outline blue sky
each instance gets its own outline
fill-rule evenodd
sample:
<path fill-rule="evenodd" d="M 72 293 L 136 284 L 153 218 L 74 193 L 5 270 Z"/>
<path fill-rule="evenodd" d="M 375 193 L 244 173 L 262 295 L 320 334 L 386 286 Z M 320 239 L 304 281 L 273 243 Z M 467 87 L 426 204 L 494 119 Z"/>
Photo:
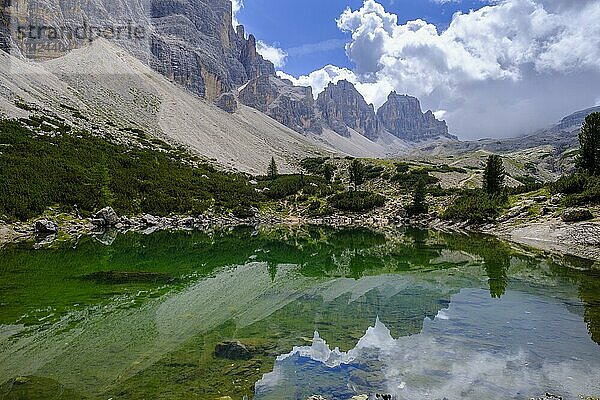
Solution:
<path fill-rule="evenodd" d="M 363 0 L 342 1 L 332 0 L 244 0 L 244 6 L 237 15 L 240 22 L 260 40 L 285 50 L 288 54 L 284 71 L 295 76 L 309 73 L 328 64 L 351 68 L 353 66 L 344 52 L 344 44 L 350 40 L 350 34 L 339 31 L 335 21 L 346 8 L 359 9 Z M 420 18 L 436 25 L 440 31 L 447 27 L 453 14 L 457 11 L 467 12 L 472 9 L 480 9 L 484 4 L 481 0 L 454 2 L 439 4 L 431 0 L 380 0 L 388 12 L 398 15 L 399 23 Z"/>

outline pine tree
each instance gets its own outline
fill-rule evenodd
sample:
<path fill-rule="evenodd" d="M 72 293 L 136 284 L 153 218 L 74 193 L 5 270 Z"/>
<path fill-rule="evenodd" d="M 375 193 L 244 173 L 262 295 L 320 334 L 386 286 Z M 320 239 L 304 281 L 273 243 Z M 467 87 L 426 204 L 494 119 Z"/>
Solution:
<path fill-rule="evenodd" d="M 591 175 L 600 175 L 600 114 L 598 111 L 587 116 L 583 124 L 579 135 L 580 149 L 580 153 L 576 161 L 578 169 Z"/>
<path fill-rule="evenodd" d="M 413 196 L 413 201 L 411 205 L 407 210 L 410 215 L 417 215 L 424 214 L 428 212 L 428 206 L 426 202 L 426 192 L 427 194 L 425 183 L 423 179 L 419 179 L 416 184 Z"/>
<path fill-rule="evenodd" d="M 333 166 L 329 164 L 325 164 L 323 167 L 323 175 L 326 182 L 331 182 L 334 172 L 334 168 Z"/>
<path fill-rule="evenodd" d="M 356 191 L 358 186 L 364 182 L 365 173 L 363 164 L 357 159 L 354 159 L 350 165 L 349 169 L 350 181 L 354 186 L 354 190 Z"/>
<path fill-rule="evenodd" d="M 488 158 L 484 173 L 484 177 L 483 188 L 485 192 L 491 195 L 495 195 L 500 193 L 504 187 L 505 171 L 503 164 L 502 158 L 497 155 L 490 155 Z"/>
<path fill-rule="evenodd" d="M 115 197 L 111 189 L 111 181 L 110 172 L 107 166 L 103 166 L 102 169 L 101 193 L 100 203 L 101 207 L 112 206 L 114 202 Z"/>
<path fill-rule="evenodd" d="M 267 175 L 269 179 L 273 179 L 277 178 L 278 174 L 278 170 L 276 162 L 273 156 L 267 170 Z"/>

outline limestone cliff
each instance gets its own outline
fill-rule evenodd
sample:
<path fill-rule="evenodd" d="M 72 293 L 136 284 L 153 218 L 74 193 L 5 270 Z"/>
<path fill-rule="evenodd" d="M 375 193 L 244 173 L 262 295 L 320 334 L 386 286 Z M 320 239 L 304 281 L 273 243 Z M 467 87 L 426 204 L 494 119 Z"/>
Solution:
<path fill-rule="evenodd" d="M 316 105 L 323 121 L 330 129 L 343 136 L 349 136 L 349 128 L 353 129 L 362 135 L 372 140 L 376 139 L 378 134 L 378 125 L 376 116 L 373 105 L 368 105 L 362 96 L 350 82 L 343 80 L 336 84 L 330 83 L 326 89 L 317 97 Z"/>
<path fill-rule="evenodd" d="M 1 12 L 0 47 L 12 54 L 43 61 L 60 57 L 75 48 L 80 48 L 96 37 L 101 36 L 117 43 L 155 70 L 195 93 L 210 100 L 215 100 L 223 93 L 234 89 L 263 74 L 275 74 L 274 65 L 256 53 L 256 42 L 253 36 L 246 38 L 243 29 L 234 30 L 232 26 L 232 6 L 230 0 L 152 0 L 142 1 L 120 0 L 75 0 L 67 4 L 57 4 L 48 0 L 4 0 Z M 33 34 L 20 35 L 18 29 L 33 26 Z M 82 35 L 74 35 L 75 29 L 81 29 Z M 42 35 L 36 34 L 43 27 Z"/>
<path fill-rule="evenodd" d="M 272 75 L 261 75 L 247 83 L 240 91 L 239 96 L 240 102 L 265 113 L 284 125 L 298 132 L 305 133 L 309 132 L 318 134 L 322 133 L 322 124 L 315 111 L 312 89 L 308 87 L 293 86 L 291 82 L 284 80 Z"/>
<path fill-rule="evenodd" d="M 448 132 L 448 128 L 445 121 L 438 121 L 430 110 L 423 114 L 418 98 L 405 95 L 399 95 L 395 92 L 391 92 L 387 100 L 377 111 L 377 117 L 381 126 L 387 131 L 397 137 L 409 141 L 417 141 L 441 138 L 453 138 Z"/>

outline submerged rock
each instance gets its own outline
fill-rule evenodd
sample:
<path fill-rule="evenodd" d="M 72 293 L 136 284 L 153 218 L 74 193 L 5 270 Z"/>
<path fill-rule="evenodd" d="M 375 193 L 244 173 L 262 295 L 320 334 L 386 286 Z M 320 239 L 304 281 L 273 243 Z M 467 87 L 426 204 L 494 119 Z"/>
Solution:
<path fill-rule="evenodd" d="M 566 210 L 565 210 L 561 216 L 561 219 L 565 222 L 574 222 L 585 221 L 593 219 L 594 217 L 590 210 L 585 208 L 571 208 Z"/>
<path fill-rule="evenodd" d="M 171 283 L 176 280 L 168 274 L 151 272 L 133 271 L 135 272 L 113 271 L 100 271 L 84 276 L 84 279 L 94 281 L 98 283 L 114 284 L 131 283 Z"/>
<path fill-rule="evenodd" d="M 216 344 L 214 353 L 215 357 L 236 360 L 245 360 L 250 359 L 252 355 L 249 349 L 245 345 L 238 341 L 227 341 Z"/>
<path fill-rule="evenodd" d="M 39 234 L 54 234 L 58 232 L 58 225 L 52 221 L 44 219 L 42 219 L 35 222 L 35 232 Z"/>

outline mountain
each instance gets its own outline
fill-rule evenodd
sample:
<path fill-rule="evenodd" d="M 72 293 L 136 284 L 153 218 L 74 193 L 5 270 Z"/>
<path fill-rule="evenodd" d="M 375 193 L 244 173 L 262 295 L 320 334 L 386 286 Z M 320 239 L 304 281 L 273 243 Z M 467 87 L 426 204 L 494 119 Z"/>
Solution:
<path fill-rule="evenodd" d="M 558 123 L 545 131 L 555 133 L 570 133 L 571 135 L 575 133 L 578 134 L 585 119 L 589 114 L 596 112 L 600 112 L 600 105 L 595 107 L 589 108 L 584 110 L 578 111 L 564 118 Z"/>
<path fill-rule="evenodd" d="M 342 136 L 350 137 L 349 129 L 353 129 L 370 140 L 375 140 L 378 136 L 378 122 L 373 105 L 368 105 L 362 96 L 350 82 L 343 80 L 336 84 L 330 83 L 324 91 L 318 95 L 316 104 L 323 121 L 330 129 Z"/>
<path fill-rule="evenodd" d="M 600 106 L 598 106 L 578 111 L 563 118 L 555 124 L 547 128 L 533 133 L 510 138 L 498 139 L 483 139 L 475 141 L 470 141 L 451 143 L 446 145 L 456 152 L 461 152 L 479 150 L 484 150 L 497 153 L 507 153 L 547 146 L 552 147 L 554 154 L 561 154 L 570 149 L 578 148 L 579 144 L 578 137 L 581 127 L 586 117 L 593 112 L 600 112 Z"/>
<path fill-rule="evenodd" d="M 322 130 L 321 122 L 315 112 L 313 95 L 310 87 L 293 86 L 291 82 L 283 80 L 273 75 L 262 75 L 251 80 L 240 89 L 239 98 L 242 103 L 265 113 L 289 128 L 301 133 L 313 133 L 320 134 Z"/>
<path fill-rule="evenodd" d="M 232 27 L 232 8 L 230 0 L 149 0 L 145 2 L 129 2 L 125 0 L 96 0 L 82 4 L 79 8 L 58 6 L 47 0 L 14 0 L 4 4 L 0 26 L 0 47 L 11 55 L 3 54 L 3 80 L 7 85 L 0 94 L 0 110 L 5 117 L 25 117 L 35 114 L 18 107 L 20 103 L 30 104 L 39 112 L 47 109 L 56 116 L 89 128 L 93 123 L 85 123 L 73 117 L 80 114 L 112 136 L 132 128 L 184 145 L 201 155 L 227 166 L 250 172 L 261 172 L 272 155 L 282 164 L 282 170 L 293 168 L 298 158 L 330 151 L 362 157 L 384 157 L 404 152 L 415 142 L 449 137 L 444 121 L 437 121 L 431 112 L 422 113 L 417 99 L 392 94 L 378 114 L 351 83 L 344 81 L 329 85 L 315 100 L 311 88 L 297 86 L 276 76 L 274 66 L 257 53 L 256 38 L 241 26 Z M 40 26 L 66 28 L 89 27 L 117 27 L 126 20 L 142 33 L 139 37 L 94 38 L 59 35 L 57 39 L 15 34 L 15 27 Z M 407 105 L 399 99 L 411 99 Z"/>
<path fill-rule="evenodd" d="M 58 6 L 49 0 L 13 0 L 2 11 L 4 26 L 0 33 L 0 45 L 12 54 L 40 61 L 54 59 L 64 55 L 71 49 L 80 48 L 88 43 L 91 35 L 84 37 L 65 34 L 51 40 L 34 34 L 19 35 L 15 33 L 7 39 L 8 27 L 15 31 L 15 27 L 51 27 L 65 32 L 83 27 L 115 30 L 132 24 L 139 36 L 124 33 L 111 39 L 156 71 L 210 101 L 217 99 L 220 95 L 244 84 L 249 80 L 264 74 L 275 74 L 274 66 L 257 53 L 255 37 L 251 35 L 246 39 L 243 27 L 234 30 L 232 23 L 232 6 L 230 0 L 152 0 L 136 2 L 124 0 L 98 0 L 78 3 L 77 7 L 64 5 Z"/>
<path fill-rule="evenodd" d="M 0 51 L 0 116 L 22 118 L 53 117 L 79 129 L 90 130 L 120 141 L 127 141 L 128 132 L 140 132 L 185 147 L 206 160 L 211 160 L 223 166 L 255 174 L 265 172 L 272 155 L 276 159 L 281 172 L 297 170 L 298 163 L 302 158 L 327 154 L 322 148 L 306 137 L 280 124 L 257 110 L 241 105 L 234 114 L 229 114 L 182 87 L 175 84 L 134 57 L 117 45 L 101 39 L 93 42 L 62 57 L 40 63 L 25 61 Z"/>
<path fill-rule="evenodd" d="M 457 139 L 448 133 L 448 128 L 446 122 L 437 120 L 430 110 L 422 114 L 421 104 L 417 98 L 405 95 L 399 95 L 395 92 L 391 92 L 387 100 L 377 111 L 377 118 L 381 123 L 383 128 L 396 137 L 409 141 L 419 141 L 442 138 L 450 138 Z"/>

